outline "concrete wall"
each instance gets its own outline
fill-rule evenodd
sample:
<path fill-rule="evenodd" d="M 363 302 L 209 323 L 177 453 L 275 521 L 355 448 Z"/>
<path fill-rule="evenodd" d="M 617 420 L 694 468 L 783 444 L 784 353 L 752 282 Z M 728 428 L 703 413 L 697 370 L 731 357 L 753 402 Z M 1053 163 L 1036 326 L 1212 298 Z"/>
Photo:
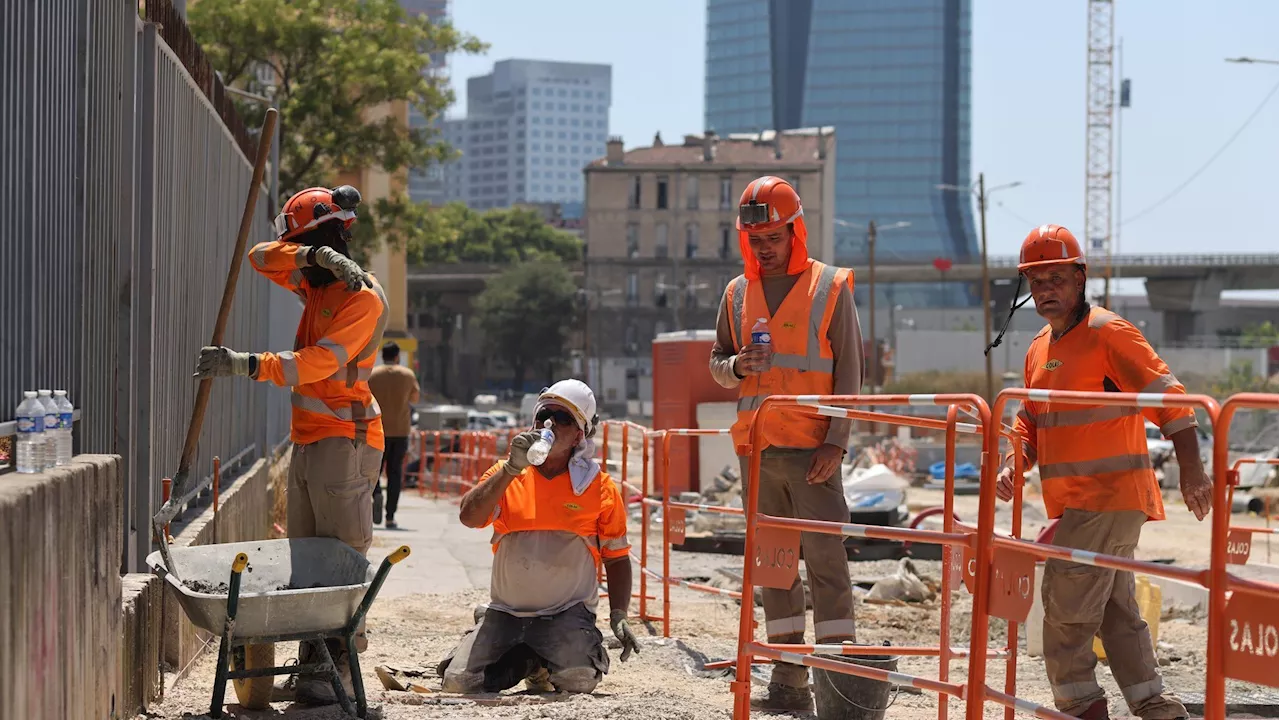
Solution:
<path fill-rule="evenodd" d="M 162 582 L 156 574 L 126 574 L 122 579 L 123 594 L 121 609 L 122 641 L 120 645 L 119 665 L 120 669 L 119 716 L 128 717 L 160 698 L 162 684 L 159 663 L 162 634 L 161 604 L 162 600 Z"/>
<path fill-rule="evenodd" d="M 121 709 L 120 684 L 122 584 L 120 574 L 123 475 L 119 456 L 80 455 L 69 465 L 36 475 L 9 474 L 0 479 L 0 718 L 105 718 L 134 715 L 131 708 Z"/>
<path fill-rule="evenodd" d="M 170 532 L 173 536 L 172 547 L 179 547 L 267 539 L 270 533 L 273 496 L 270 490 L 268 460 L 259 460 L 228 489 L 223 490 L 220 497 L 220 509 L 215 518 L 212 507 L 207 507 L 182 527 L 171 526 Z M 164 660 L 171 669 L 181 671 L 201 652 L 210 638 L 210 634 L 192 625 L 179 606 L 173 589 L 165 584 L 163 593 L 164 599 Z"/>

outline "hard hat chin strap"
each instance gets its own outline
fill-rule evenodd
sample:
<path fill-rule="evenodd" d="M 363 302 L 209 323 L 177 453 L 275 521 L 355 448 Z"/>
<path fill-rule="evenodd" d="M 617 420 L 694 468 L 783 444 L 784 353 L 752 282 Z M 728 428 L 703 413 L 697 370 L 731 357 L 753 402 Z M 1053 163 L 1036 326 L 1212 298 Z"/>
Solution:
<path fill-rule="evenodd" d="M 1024 276 L 1019 272 L 1018 280 L 1018 284 L 1015 290 L 1014 300 L 1011 304 L 1009 312 L 999 332 L 992 342 L 984 349 L 984 356 L 989 355 L 990 351 L 1000 345 L 1017 310 L 1031 300 L 1033 296 L 1030 294 L 1020 302 L 1017 299 L 1022 287 Z"/>

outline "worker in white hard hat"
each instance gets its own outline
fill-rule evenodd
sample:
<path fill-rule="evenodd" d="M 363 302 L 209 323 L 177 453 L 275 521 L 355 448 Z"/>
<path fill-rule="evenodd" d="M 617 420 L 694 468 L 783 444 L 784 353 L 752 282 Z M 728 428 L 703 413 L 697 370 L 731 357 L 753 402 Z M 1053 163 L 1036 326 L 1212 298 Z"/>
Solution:
<path fill-rule="evenodd" d="M 493 527 L 493 560 L 490 604 L 476 608 L 477 624 L 437 667 L 446 693 L 498 692 L 524 681 L 530 690 L 591 693 L 610 666 L 596 622 L 598 569 L 603 561 L 608 584 L 611 629 L 623 648 L 619 659 L 625 661 L 640 648 L 626 620 L 633 586 L 625 503 L 614 480 L 598 466 L 593 438 L 599 422 L 594 394 L 586 384 L 573 379 L 560 381 L 541 392 L 534 409 L 534 428 L 512 438 L 508 457 L 489 468 L 461 501 L 460 521 L 469 528 Z M 555 438 L 541 465 L 530 464 L 529 451 L 549 421 Z"/>

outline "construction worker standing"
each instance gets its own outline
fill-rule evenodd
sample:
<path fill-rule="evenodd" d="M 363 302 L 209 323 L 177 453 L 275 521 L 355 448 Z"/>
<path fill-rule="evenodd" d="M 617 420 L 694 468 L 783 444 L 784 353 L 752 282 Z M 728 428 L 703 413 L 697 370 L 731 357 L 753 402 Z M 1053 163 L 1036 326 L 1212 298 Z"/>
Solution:
<path fill-rule="evenodd" d="M 807 233 L 800 199 L 794 187 L 780 178 L 766 175 L 751 182 L 741 196 L 737 225 L 745 272 L 727 285 L 719 312 L 716 342 L 710 358 L 710 373 L 722 387 L 739 387 L 738 417 L 730 432 L 740 457 L 744 491 L 748 480 L 746 449 L 756 409 L 768 395 L 854 395 L 860 392 L 862 377 L 862 341 L 852 294 L 853 272 L 810 259 L 806 245 Z M 763 431 L 768 445 L 761 454 L 758 511 L 771 515 L 847 523 L 850 517 L 839 473 L 851 426 L 849 420 L 775 415 L 766 419 Z M 854 641 L 853 598 L 845 549 L 840 536 L 802 532 L 802 548 L 813 599 L 815 636 L 818 643 Z M 805 592 L 798 578 L 789 590 L 763 589 L 768 641 L 775 643 L 804 643 L 806 620 Z M 806 667 L 778 662 L 765 695 L 752 699 L 753 707 L 778 711 L 812 710 L 813 702 Z M 765 318 L 771 334 L 770 345 L 751 343 L 752 325 Z"/>
<path fill-rule="evenodd" d="M 445 692 L 473 693 L 502 691 L 523 681 L 532 690 L 591 693 L 610 666 L 595 619 L 598 602 L 597 572 L 602 561 L 608 583 L 611 630 L 622 645 L 621 661 L 640 649 L 626 619 L 633 585 L 625 504 L 614 481 L 595 460 L 594 434 L 599 423 L 594 395 L 588 386 L 577 380 L 563 380 L 542 391 L 533 412 L 536 429 L 552 422 L 555 440 L 541 465 L 532 465 L 528 451 L 541 435 L 534 429 L 512 438 L 508 459 L 489 468 L 461 501 L 460 521 L 470 528 L 494 527 L 491 602 L 476 609 L 476 625 L 437 667 Z"/>
<path fill-rule="evenodd" d="M 1202 521 L 1211 509 L 1211 484 L 1202 466 L 1194 412 L 1190 409 L 1114 407 L 1027 401 L 1014 422 L 1021 439 L 1025 468 L 1038 463 L 1047 517 L 1059 519 L 1052 543 L 1063 547 L 1132 558 L 1144 522 L 1166 518 L 1160 490 L 1152 468 L 1144 428 L 1144 415 L 1172 441 L 1180 468 L 1181 493 L 1189 509 Z M 1045 564 L 1042 590 L 1046 670 L 1058 710 L 1090 720 L 1109 718 L 1106 695 L 1095 679 L 1094 635 L 1100 634 L 1111 670 L 1132 713 L 1146 720 L 1185 718 L 1189 713 L 1177 699 L 1165 695 L 1149 631 L 1135 600 L 1134 574 L 1050 558 Z M 1064 227 L 1046 224 L 1030 232 L 1022 245 L 1018 270 L 1028 280 L 1037 313 L 1049 323 L 1032 341 L 1025 359 L 1025 387 L 1046 390 L 1185 394 L 1184 388 L 1133 325 L 1108 310 L 1090 306 L 1085 297 L 1086 262 L 1077 239 Z M 997 479 L 997 495 L 1007 502 L 1015 492 L 1011 452 Z"/>
<path fill-rule="evenodd" d="M 294 444 L 287 485 L 288 537 L 334 537 L 365 554 L 372 543 L 372 493 L 382 459 L 384 436 L 379 409 L 367 384 L 387 320 L 387 301 L 379 284 L 350 258 L 348 229 L 355 220 L 360 193 L 346 185 L 334 189 L 310 188 L 291 196 L 274 222 L 278 240 L 255 245 L 248 258 L 256 271 L 298 295 L 305 303 L 292 351 L 253 353 L 234 351 L 225 347 L 204 347 L 198 360 L 198 377 L 242 376 L 291 388 L 291 439 Z M 295 700 L 307 704 L 331 704 L 337 701 L 328 678 L 316 674 L 291 677 L 283 689 L 295 684 Z M 352 686 L 343 642 L 326 641 L 348 692 Z M 299 646 L 299 664 L 315 661 L 318 651 L 305 641 Z M 363 631 L 357 641 L 358 650 L 364 647 Z"/>

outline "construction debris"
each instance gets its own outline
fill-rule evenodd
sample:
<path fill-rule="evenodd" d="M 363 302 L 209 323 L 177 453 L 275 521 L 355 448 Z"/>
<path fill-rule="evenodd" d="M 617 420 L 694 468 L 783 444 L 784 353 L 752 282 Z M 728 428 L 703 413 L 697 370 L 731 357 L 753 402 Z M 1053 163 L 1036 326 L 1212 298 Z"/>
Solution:
<path fill-rule="evenodd" d="M 899 562 L 897 572 L 893 575 L 878 580 L 872 587 L 866 598 L 869 601 L 888 601 L 923 602 L 934 599 L 935 595 L 921 577 L 912 561 L 907 558 L 902 558 Z"/>

